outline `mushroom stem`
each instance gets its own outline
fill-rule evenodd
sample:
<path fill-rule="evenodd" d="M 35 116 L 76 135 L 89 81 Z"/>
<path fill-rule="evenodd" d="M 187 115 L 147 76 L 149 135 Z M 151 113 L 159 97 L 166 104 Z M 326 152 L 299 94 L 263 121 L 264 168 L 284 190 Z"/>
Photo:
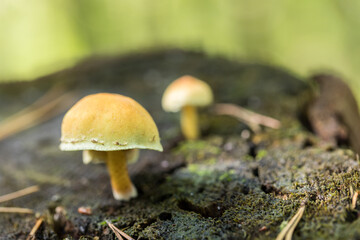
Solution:
<path fill-rule="evenodd" d="M 191 106 L 184 106 L 181 111 L 181 126 L 182 132 L 186 139 L 191 140 L 197 139 L 199 136 L 198 117 L 197 109 L 195 107 Z"/>
<path fill-rule="evenodd" d="M 108 151 L 107 153 L 108 157 L 106 162 L 110 176 L 113 194 L 115 199 L 128 201 L 129 199 L 137 196 L 137 191 L 130 179 L 128 174 L 127 167 L 127 150 L 123 150 L 121 151 Z"/>

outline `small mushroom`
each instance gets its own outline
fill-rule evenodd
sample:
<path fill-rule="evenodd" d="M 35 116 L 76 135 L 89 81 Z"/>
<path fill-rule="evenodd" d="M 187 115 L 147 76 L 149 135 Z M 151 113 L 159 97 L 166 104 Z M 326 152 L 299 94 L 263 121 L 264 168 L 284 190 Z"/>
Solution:
<path fill-rule="evenodd" d="M 200 134 L 199 133 L 198 118 L 197 107 L 203 107 L 209 105 L 213 102 L 213 96 L 212 91 L 209 85 L 205 82 L 188 75 L 182 77 L 177 79 L 168 86 L 163 95 L 162 100 L 162 106 L 165 111 L 170 112 L 176 112 L 181 111 L 181 126 L 182 132 L 186 139 L 192 140 L 198 138 Z"/>
<path fill-rule="evenodd" d="M 137 191 L 129 177 L 127 169 L 127 162 L 136 160 L 138 156 L 138 149 L 150 149 L 159 151 L 163 150 L 160 140 L 158 130 L 151 116 L 141 105 L 131 98 L 116 94 L 104 93 L 100 93 L 85 97 L 75 104 L 66 114 L 63 120 L 61 129 L 62 133 L 60 149 L 64 151 L 70 151 L 83 150 L 83 163 L 98 162 L 105 162 L 109 171 L 114 198 L 118 200 L 127 200 L 137 196 Z"/>

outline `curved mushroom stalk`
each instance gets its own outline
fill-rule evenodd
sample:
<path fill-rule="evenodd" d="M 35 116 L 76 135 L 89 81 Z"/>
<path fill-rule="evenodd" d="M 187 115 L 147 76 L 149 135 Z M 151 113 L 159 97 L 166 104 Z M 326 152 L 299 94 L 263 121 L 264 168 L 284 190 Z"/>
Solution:
<path fill-rule="evenodd" d="M 126 162 L 132 163 L 137 161 L 139 154 L 139 149 L 131 149 L 127 150 L 106 152 L 108 151 L 83 150 L 83 160 L 84 164 L 93 163 L 107 163 L 108 170 L 110 175 L 113 192 L 115 199 L 120 200 L 128 200 L 133 197 L 137 197 L 137 192 L 130 179 L 128 175 Z"/>
<path fill-rule="evenodd" d="M 186 139 L 190 140 L 194 140 L 198 138 L 199 136 L 198 116 L 197 109 L 193 106 L 184 106 L 181 111 L 181 128 L 184 135 Z"/>
<path fill-rule="evenodd" d="M 115 199 L 120 200 L 128 201 L 128 200 L 137 196 L 137 191 L 130 179 L 128 173 L 127 166 L 128 154 L 129 156 L 128 150 L 124 150 L 120 151 L 107 151 L 107 160 L 106 162 L 110 176 L 113 194 Z"/>

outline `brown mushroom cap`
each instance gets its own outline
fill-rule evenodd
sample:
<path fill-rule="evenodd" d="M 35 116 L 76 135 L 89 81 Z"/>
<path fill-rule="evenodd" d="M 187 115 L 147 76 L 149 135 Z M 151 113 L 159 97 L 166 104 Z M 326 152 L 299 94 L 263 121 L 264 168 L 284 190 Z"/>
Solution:
<path fill-rule="evenodd" d="M 162 100 L 162 106 L 165 111 L 174 112 L 180 111 L 182 107 L 186 106 L 190 106 L 199 107 L 206 106 L 212 103 L 213 99 L 212 91 L 209 85 L 203 81 L 200 80 L 188 75 L 186 75 L 176 80 L 168 86 L 164 93 Z"/>
<path fill-rule="evenodd" d="M 83 98 L 72 107 L 66 114 L 63 120 L 61 129 L 62 133 L 60 149 L 64 151 L 86 150 L 107 151 L 113 151 L 140 148 L 138 149 L 149 149 L 161 151 L 163 150 L 160 140 L 158 130 L 151 116 L 141 105 L 131 98 L 117 94 L 103 93 L 90 95 Z"/>

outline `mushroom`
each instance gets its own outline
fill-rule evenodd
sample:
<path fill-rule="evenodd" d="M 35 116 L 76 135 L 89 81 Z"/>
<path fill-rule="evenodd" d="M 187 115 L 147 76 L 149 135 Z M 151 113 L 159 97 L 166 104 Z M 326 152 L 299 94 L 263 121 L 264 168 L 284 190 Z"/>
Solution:
<path fill-rule="evenodd" d="M 199 136 L 198 115 L 196 107 L 203 107 L 209 105 L 213 102 L 213 96 L 212 91 L 209 85 L 205 82 L 188 75 L 186 75 L 177 79 L 168 86 L 165 91 L 162 98 L 162 106 L 165 111 L 170 112 L 176 112 L 181 111 L 181 126 L 182 132 L 186 139 L 192 140 L 198 138 Z"/>
<path fill-rule="evenodd" d="M 141 105 L 131 98 L 116 94 L 102 93 L 87 96 L 78 101 L 65 115 L 62 124 L 61 130 L 62 134 L 61 139 L 60 149 L 64 151 L 70 151 L 83 150 L 83 159 L 84 163 L 97 162 L 105 162 L 109 171 L 114 198 L 118 200 L 127 200 L 137 196 L 137 191 L 129 177 L 127 169 L 127 161 L 136 160 L 138 155 L 138 149 L 150 149 L 159 151 L 163 150 L 160 140 L 158 130 L 151 116 Z"/>

